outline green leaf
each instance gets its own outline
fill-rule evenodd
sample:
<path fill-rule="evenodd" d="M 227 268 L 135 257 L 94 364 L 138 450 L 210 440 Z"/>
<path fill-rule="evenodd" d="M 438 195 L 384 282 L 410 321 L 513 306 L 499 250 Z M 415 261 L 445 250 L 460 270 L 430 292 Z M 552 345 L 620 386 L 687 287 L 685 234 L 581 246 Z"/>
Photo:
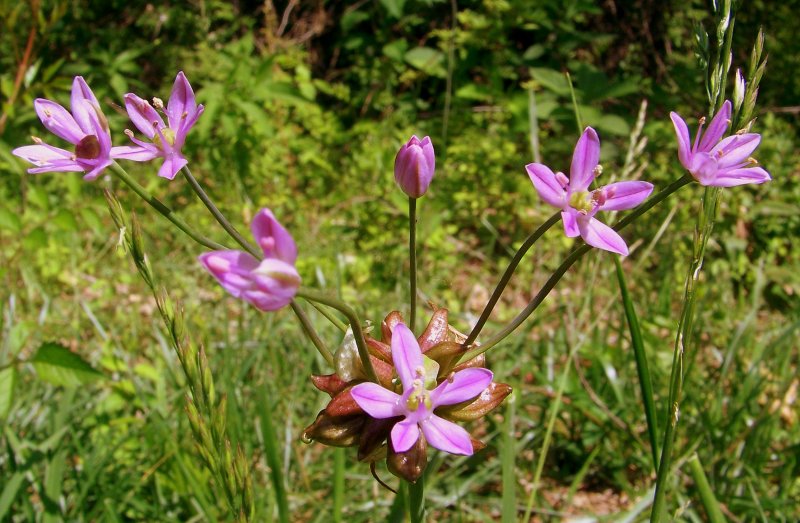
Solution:
<path fill-rule="evenodd" d="M 68 387 L 75 387 L 96 381 L 105 377 L 103 374 L 92 367 L 79 356 L 63 346 L 56 343 L 46 343 L 41 345 L 31 360 L 30 360 L 40 377 L 48 383 Z"/>
<path fill-rule="evenodd" d="M 0 520 L 3 520 L 8 513 L 23 483 L 25 476 L 25 471 L 17 471 L 9 479 L 8 477 L 0 495 Z"/>
<path fill-rule="evenodd" d="M 0 208 L 0 229 L 5 229 L 15 233 L 19 232 L 21 229 L 21 221 L 18 215 L 10 210 L 6 208 Z"/>
<path fill-rule="evenodd" d="M 405 3 L 405 0 L 380 0 L 380 2 L 387 10 L 392 17 L 398 19 L 402 16 Z"/>
<path fill-rule="evenodd" d="M 0 420 L 5 420 L 12 406 L 14 389 L 17 378 L 17 372 L 16 368 L 12 366 L 2 370 L 0 370 Z"/>
<path fill-rule="evenodd" d="M 530 72 L 536 82 L 546 89 L 559 95 L 568 96 L 570 92 L 568 83 L 563 73 L 552 69 L 544 68 L 530 68 Z"/>
<path fill-rule="evenodd" d="M 405 60 L 412 66 L 432 76 L 444 77 L 446 73 L 444 67 L 445 55 L 440 51 L 430 47 L 416 47 L 405 53 Z"/>

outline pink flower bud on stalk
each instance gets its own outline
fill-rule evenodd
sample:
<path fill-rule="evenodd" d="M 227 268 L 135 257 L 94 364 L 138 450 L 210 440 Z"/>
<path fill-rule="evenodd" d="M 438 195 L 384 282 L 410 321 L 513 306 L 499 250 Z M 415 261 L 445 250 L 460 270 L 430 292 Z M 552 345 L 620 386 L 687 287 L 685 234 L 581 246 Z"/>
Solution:
<path fill-rule="evenodd" d="M 301 279 L 294 265 L 297 257 L 297 248 L 292 236 L 275 218 L 270 209 L 261 209 L 252 222 L 251 227 L 254 238 L 264 254 L 264 260 L 259 260 L 247 252 L 232 250 L 211 251 L 200 256 L 199 260 L 227 291 L 235 297 L 243 299 L 262 311 L 271 311 L 279 309 L 291 302 L 299 287 Z"/>
<path fill-rule="evenodd" d="M 421 140 L 414 134 L 408 142 L 401 147 L 396 157 L 394 170 L 396 182 L 407 195 L 412 198 L 419 198 L 425 194 L 432 180 L 435 170 L 435 156 L 433 146 L 429 137 L 425 137 Z"/>

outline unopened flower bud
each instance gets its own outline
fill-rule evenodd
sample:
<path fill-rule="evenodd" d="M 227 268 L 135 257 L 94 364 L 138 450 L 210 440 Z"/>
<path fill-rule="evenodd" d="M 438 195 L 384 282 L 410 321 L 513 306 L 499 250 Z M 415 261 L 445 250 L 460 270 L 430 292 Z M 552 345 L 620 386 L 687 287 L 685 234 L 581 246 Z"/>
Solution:
<path fill-rule="evenodd" d="M 394 451 L 389 437 L 389 447 L 387 459 L 387 466 L 390 472 L 396 476 L 409 482 L 414 483 L 421 477 L 427 465 L 427 454 L 426 449 L 427 445 L 423 437 L 419 437 L 414 445 L 408 451 L 400 453 Z"/>
<path fill-rule="evenodd" d="M 302 439 L 307 442 L 317 441 L 327 446 L 348 447 L 353 446 L 358 443 L 366 418 L 365 416 L 343 417 L 333 417 L 323 411 L 319 413 L 315 422 L 304 430 L 302 435 Z"/>
<path fill-rule="evenodd" d="M 400 148 L 395 160 L 395 180 L 402 190 L 411 198 L 418 198 L 425 194 L 432 180 L 435 170 L 435 158 L 433 146 L 429 137 L 424 137 L 421 141 L 415 134 L 407 143 Z"/>

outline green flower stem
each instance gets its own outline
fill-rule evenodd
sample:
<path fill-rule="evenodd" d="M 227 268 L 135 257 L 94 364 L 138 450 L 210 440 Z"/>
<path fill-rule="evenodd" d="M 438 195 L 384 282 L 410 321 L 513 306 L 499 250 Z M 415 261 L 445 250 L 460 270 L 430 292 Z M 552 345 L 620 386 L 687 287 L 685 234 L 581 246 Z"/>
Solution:
<path fill-rule="evenodd" d="M 338 310 L 346 316 L 351 326 L 362 364 L 369 380 L 377 383 L 378 379 L 369 357 L 369 353 L 367 348 L 361 323 L 355 310 L 345 303 L 340 300 L 306 288 L 302 288 L 296 293 L 299 297 L 326 305 Z"/>
<path fill-rule="evenodd" d="M 315 302 L 306 300 L 311 305 L 339 330 L 344 333 L 347 329 L 347 325 L 338 318 L 328 310 L 326 308 Z"/>
<path fill-rule="evenodd" d="M 291 307 L 301 324 L 305 333 L 329 365 L 333 366 L 334 362 L 333 355 L 321 339 L 314 328 L 308 316 L 295 300 L 290 301 Z"/>
<path fill-rule="evenodd" d="M 416 308 L 417 275 L 416 252 L 416 199 L 409 196 L 409 250 L 410 272 L 410 307 L 409 328 L 413 333 L 415 330 Z"/>
<path fill-rule="evenodd" d="M 224 250 L 226 247 L 203 236 L 195 231 L 182 219 L 178 216 L 168 207 L 159 200 L 147 192 L 147 190 L 137 182 L 118 164 L 115 162 L 111 164 L 111 169 L 119 178 L 152 207 L 197 243 L 212 250 Z"/>
<path fill-rule="evenodd" d="M 534 298 L 529 303 L 512 321 L 492 337 L 484 344 L 473 348 L 465 353 L 461 360 L 465 361 L 475 357 L 485 352 L 490 348 L 499 343 L 515 330 L 534 312 L 573 264 L 592 248 L 585 244 L 572 251 L 568 256 L 550 277 Z M 620 230 L 628 225 L 682 187 L 690 183 L 694 179 L 688 174 L 671 183 L 656 195 L 652 197 L 620 221 L 613 229 Z"/>
<path fill-rule="evenodd" d="M 424 490 L 424 475 L 414 483 L 409 483 L 408 488 L 409 515 L 411 523 L 425 523 Z"/>
<path fill-rule="evenodd" d="M 469 346 L 476 340 L 518 266 L 526 254 L 539 238 L 548 230 L 560 220 L 560 211 L 551 216 L 548 220 L 536 229 L 523 243 L 517 251 L 509 264 L 483 310 L 476 324 L 467 337 L 463 344 L 465 346 Z"/>
<path fill-rule="evenodd" d="M 688 461 L 690 472 L 694 481 L 709 520 L 712 523 L 724 523 L 726 520 L 722 513 L 720 506 L 711 488 L 706 475 L 696 453 L 692 453 Z"/>
<path fill-rule="evenodd" d="M 692 261 L 686 279 L 683 304 L 674 347 L 672 370 L 671 371 L 667 422 L 664 432 L 660 462 L 657 475 L 655 496 L 651 511 L 651 523 L 657 523 L 661 521 L 666 509 L 666 482 L 670 472 L 676 427 L 679 418 L 684 376 L 684 356 L 688 348 L 692 335 L 697 286 L 704 259 L 705 250 L 714 225 L 721 189 L 714 187 L 706 187 L 697 221 Z"/>
<path fill-rule="evenodd" d="M 189 170 L 188 166 L 184 166 L 181 171 L 191 187 L 217 221 L 229 235 L 233 239 L 243 248 L 249 253 L 258 259 L 262 259 L 263 255 L 258 249 L 254 247 L 240 234 L 215 205 L 199 183 Z"/>

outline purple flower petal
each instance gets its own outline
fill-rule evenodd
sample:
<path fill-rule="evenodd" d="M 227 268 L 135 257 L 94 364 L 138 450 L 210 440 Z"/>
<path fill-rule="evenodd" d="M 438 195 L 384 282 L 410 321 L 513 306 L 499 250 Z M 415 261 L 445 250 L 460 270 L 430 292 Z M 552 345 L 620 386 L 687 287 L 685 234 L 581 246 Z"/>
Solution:
<path fill-rule="evenodd" d="M 201 263 L 218 281 L 225 289 L 235 297 L 240 297 L 243 291 L 253 285 L 250 278 L 235 280 L 225 278 L 229 273 L 233 272 L 241 276 L 249 274 L 253 270 L 259 265 L 258 260 L 248 253 L 232 250 L 220 250 L 202 254 L 198 259 Z"/>
<path fill-rule="evenodd" d="M 401 397 L 397 394 L 375 383 L 366 382 L 357 385 L 351 389 L 351 394 L 356 403 L 373 418 L 382 419 L 402 415 L 403 411 L 399 408 L 399 404 Z"/>
<path fill-rule="evenodd" d="M 452 378 L 448 378 L 440 384 L 430 393 L 430 397 L 433 407 L 448 405 L 452 405 L 473 399 L 481 394 L 490 384 L 493 376 L 492 372 L 484 368 L 472 368 L 462 370 L 454 374 Z"/>
<path fill-rule="evenodd" d="M 726 100 L 719 112 L 715 115 L 701 139 L 697 150 L 707 152 L 718 143 L 725 133 L 730 124 L 731 112 L 731 105 L 730 101 Z"/>
<path fill-rule="evenodd" d="M 404 452 L 408 450 L 416 443 L 419 438 L 420 433 L 419 428 L 416 422 L 407 419 L 398 423 L 393 427 L 391 432 L 392 446 L 396 452 Z"/>
<path fill-rule="evenodd" d="M 746 168 L 735 169 L 718 173 L 713 182 L 709 184 L 718 187 L 729 187 L 747 184 L 760 184 L 771 180 L 771 177 L 767 171 L 760 167 L 750 167 Z"/>
<path fill-rule="evenodd" d="M 605 211 L 630 209 L 637 206 L 651 194 L 653 187 L 651 183 L 639 181 L 626 181 L 613 183 L 603 187 L 598 190 L 604 199 L 604 203 L 600 204 L 598 208 Z"/>
<path fill-rule="evenodd" d="M 270 210 L 265 208 L 260 210 L 254 218 L 251 224 L 251 230 L 255 240 L 267 258 L 276 258 L 290 264 L 295 263 L 297 256 L 297 247 L 290 233 L 279 223 Z"/>
<path fill-rule="evenodd" d="M 423 367 L 423 359 L 420 347 L 414 335 L 404 323 L 398 323 L 393 330 L 391 344 L 392 356 L 396 371 L 405 391 L 410 390 L 413 386 L 413 382 L 418 376 L 417 372 L 419 368 Z"/>
<path fill-rule="evenodd" d="M 157 157 L 158 155 L 156 151 L 137 145 L 135 146 L 116 146 L 111 148 L 110 154 L 112 158 L 129 160 L 134 161 L 148 161 Z"/>
<path fill-rule="evenodd" d="M 165 128 L 163 120 L 156 110 L 145 100 L 132 93 L 127 93 L 124 97 L 126 109 L 129 117 L 135 126 L 146 136 L 152 140 L 156 134 L 156 128 Z"/>
<path fill-rule="evenodd" d="M 167 112 L 169 123 L 169 127 L 177 132 L 185 125 L 190 117 L 195 118 L 196 107 L 195 96 L 192 88 L 182 71 L 176 76 L 167 107 Z"/>
<path fill-rule="evenodd" d="M 394 170 L 395 180 L 398 185 L 409 197 L 419 198 L 426 193 L 435 173 L 435 155 L 432 143 L 429 137 L 425 137 L 420 141 L 417 136 L 413 135 L 406 144 L 401 147 L 396 156 Z"/>
<path fill-rule="evenodd" d="M 83 176 L 83 179 L 87 181 L 92 181 L 99 177 L 103 170 L 104 170 L 113 163 L 109 159 L 103 161 L 99 163 Z"/>
<path fill-rule="evenodd" d="M 580 231 L 582 237 L 587 244 L 597 248 L 605 250 L 626 256 L 628 255 L 628 249 L 626 243 L 618 233 L 611 228 L 592 217 L 579 217 L 578 224 Z"/>
<path fill-rule="evenodd" d="M 700 184 L 705 186 L 712 185 L 718 172 L 718 166 L 717 162 L 709 153 L 703 152 L 698 152 L 693 156 L 691 165 L 689 170 L 695 178 Z"/>
<path fill-rule="evenodd" d="M 565 234 L 568 237 L 576 237 L 580 235 L 580 231 L 578 227 L 577 220 L 578 213 L 572 208 L 561 212 L 562 221 L 564 226 Z"/>
<path fill-rule="evenodd" d="M 74 164 L 73 153 L 69 151 L 51 146 L 42 143 L 36 145 L 24 146 L 16 148 L 11 153 L 37 166 L 43 166 L 54 161 L 67 160 L 71 160 Z"/>
<path fill-rule="evenodd" d="M 594 169 L 598 165 L 600 152 L 600 145 L 598 136 L 593 128 L 587 127 L 576 144 L 571 165 L 569 186 L 572 192 L 584 191 L 589 187 L 595 176 Z"/>
<path fill-rule="evenodd" d="M 760 144 L 761 134 L 749 133 L 747 134 L 730 136 L 724 139 L 711 150 L 709 154 L 715 158 L 720 169 L 730 168 L 745 162 Z"/>
<path fill-rule="evenodd" d="M 464 429 L 456 424 L 434 415 L 421 423 L 422 431 L 428 443 L 435 448 L 453 454 L 469 456 L 473 454 L 473 446 L 468 432 Z M 394 430 L 392 434 L 394 437 Z"/>
<path fill-rule="evenodd" d="M 688 169 L 691 161 L 691 140 L 687 125 L 683 119 L 675 112 L 670 112 L 670 117 L 673 123 L 678 143 L 678 153 L 681 164 Z"/>
<path fill-rule="evenodd" d="M 77 144 L 86 134 L 78 125 L 72 115 L 60 105 L 49 100 L 43 99 L 36 99 L 34 102 L 35 111 L 46 128 L 51 132 L 63 139 L 73 144 Z"/>
<path fill-rule="evenodd" d="M 557 180 L 556 176 L 550 168 L 540 163 L 533 163 L 526 165 L 526 170 L 536 190 L 541 198 L 548 204 L 555 207 L 560 208 L 564 206 L 566 198 L 566 191 Z"/>
<path fill-rule="evenodd" d="M 71 95 L 71 107 L 73 116 L 79 127 L 83 130 L 85 134 L 94 134 L 94 128 L 91 121 L 91 115 L 89 107 L 85 104 L 88 102 L 94 106 L 99 108 L 99 103 L 89 86 L 82 77 L 78 76 L 74 78 Z"/>
<path fill-rule="evenodd" d="M 182 167 L 188 164 L 188 161 L 182 156 L 174 154 L 167 155 L 159 170 L 158 176 L 169 180 L 173 180 Z"/>

